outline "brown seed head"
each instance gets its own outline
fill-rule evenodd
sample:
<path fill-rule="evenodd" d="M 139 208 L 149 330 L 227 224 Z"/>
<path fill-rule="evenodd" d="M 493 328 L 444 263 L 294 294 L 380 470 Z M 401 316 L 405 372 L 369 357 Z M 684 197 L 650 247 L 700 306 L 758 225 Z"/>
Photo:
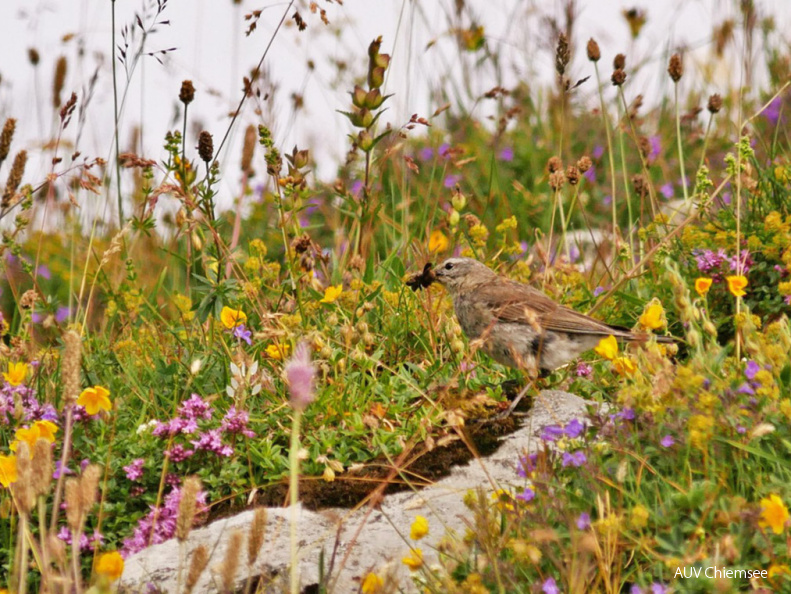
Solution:
<path fill-rule="evenodd" d="M 613 86 L 620 86 L 624 83 L 626 78 L 626 74 L 624 70 L 620 69 L 616 69 L 613 73 L 611 79 Z"/>
<path fill-rule="evenodd" d="M 614 70 L 625 69 L 625 58 L 626 60 L 625 54 L 620 53 L 615 56 L 614 60 L 613 65 Z"/>
<path fill-rule="evenodd" d="M 549 184 L 552 189 L 556 191 L 560 190 L 563 185 L 565 180 L 565 176 L 562 170 L 553 172 L 549 176 Z"/>
<path fill-rule="evenodd" d="M 553 173 L 562 169 L 563 165 L 561 159 L 556 156 L 552 156 L 548 161 L 547 166 L 549 173 Z"/>
<path fill-rule="evenodd" d="M 580 172 L 584 173 L 589 170 L 592 166 L 592 161 L 589 156 L 584 156 L 579 159 L 577 163 L 577 167 L 580 171 Z"/>
<path fill-rule="evenodd" d="M 211 134 L 204 130 L 200 132 L 198 144 L 198 150 L 199 156 L 203 161 L 207 163 L 211 161 L 213 156 L 213 139 Z"/>
<path fill-rule="evenodd" d="M 634 189 L 637 194 L 641 196 L 645 195 L 647 188 L 644 177 L 640 174 L 637 174 L 632 177 L 632 182 Z"/>
<path fill-rule="evenodd" d="M 186 479 L 182 488 L 178 511 L 176 526 L 176 535 L 178 540 L 182 542 L 186 540 L 191 530 L 195 518 L 197 497 L 201 487 L 201 482 L 198 478 L 193 476 Z"/>
<path fill-rule="evenodd" d="M 223 588 L 223 592 L 233 592 L 236 573 L 238 568 L 241 555 L 243 536 L 242 531 L 236 530 L 231 535 L 226 554 L 220 570 L 221 581 Z"/>
<path fill-rule="evenodd" d="M 570 59 L 570 51 L 567 37 L 564 33 L 560 33 L 557 44 L 555 67 L 557 72 L 561 77 L 564 73 Z"/>
<path fill-rule="evenodd" d="M 61 93 L 64 87 L 67 70 L 67 61 L 65 56 L 61 56 L 57 59 L 53 81 L 53 95 L 52 99 L 54 108 L 59 109 L 61 105 Z"/>
<path fill-rule="evenodd" d="M 682 60 L 680 55 L 676 53 L 672 55 L 670 59 L 668 68 L 668 72 L 672 80 L 676 83 L 682 78 L 684 70 Z"/>
<path fill-rule="evenodd" d="M 38 65 L 40 60 L 40 55 L 37 49 L 33 48 L 28 48 L 28 57 L 30 62 L 34 67 Z"/>
<path fill-rule="evenodd" d="M 574 165 L 569 165 L 566 170 L 566 177 L 570 185 L 574 186 L 578 184 L 580 176 L 579 169 Z"/>
<path fill-rule="evenodd" d="M 16 124 L 16 119 L 12 118 L 8 118 L 5 122 L 1 133 L 0 134 L 0 164 L 6 159 L 9 153 L 11 144 L 15 130 Z"/>
<path fill-rule="evenodd" d="M 73 330 L 69 330 L 63 335 L 64 349 L 61 370 L 61 383 L 63 387 L 62 395 L 64 406 L 68 406 L 74 403 L 79 395 L 80 391 L 81 339 L 78 333 Z"/>
<path fill-rule="evenodd" d="M 650 141 L 647 136 L 640 136 L 638 139 L 638 147 L 643 158 L 643 159 L 647 159 L 650 154 L 651 150 L 651 146 Z"/>
<path fill-rule="evenodd" d="M 81 519 L 80 490 L 79 480 L 76 478 L 67 478 L 65 485 L 65 494 L 66 516 L 69 527 L 74 531 L 78 530 Z"/>
<path fill-rule="evenodd" d="M 22 295 L 19 301 L 20 308 L 28 310 L 32 309 L 35 304 L 38 300 L 38 293 L 33 289 L 29 289 Z"/>
<path fill-rule="evenodd" d="M 718 94 L 714 94 L 709 97 L 707 108 L 709 112 L 713 114 L 717 113 L 721 110 L 723 103 L 721 96 Z"/>
<path fill-rule="evenodd" d="M 90 509 L 97 500 L 98 490 L 98 486 L 101 475 L 101 470 L 99 465 L 91 464 L 86 467 L 81 476 L 79 485 L 80 491 L 79 495 L 81 510 L 83 515 L 87 514 Z"/>
<path fill-rule="evenodd" d="M 35 498 L 35 494 L 32 487 L 32 475 L 31 452 L 28 443 L 24 441 L 20 441 L 17 448 L 16 457 L 17 479 L 12 485 L 12 490 L 17 508 L 21 515 L 29 515 L 33 507 Z"/>
<path fill-rule="evenodd" d="M 185 583 L 185 594 L 191 594 L 207 564 L 209 557 L 207 549 L 204 545 L 200 545 L 192 552 L 189 569 Z"/>
<path fill-rule="evenodd" d="M 600 49 L 597 42 L 592 38 L 590 38 L 587 44 L 587 55 L 589 60 L 593 62 L 598 62 L 601 57 Z"/>
<path fill-rule="evenodd" d="M 23 177 L 27 160 L 27 154 L 24 150 L 17 153 L 14 159 L 11 170 L 7 179 L 6 186 L 0 202 L 3 207 L 7 207 L 11 202 L 15 195 Z"/>
<path fill-rule="evenodd" d="M 255 510 L 252 523 L 249 531 L 247 544 L 248 554 L 248 566 L 252 567 L 264 542 L 267 520 L 267 512 L 266 508 L 260 507 Z"/>
<path fill-rule="evenodd" d="M 254 173 L 252 165 L 257 138 L 257 133 L 255 127 L 249 124 L 245 131 L 241 163 L 241 170 L 247 175 L 251 177 Z"/>
<path fill-rule="evenodd" d="M 186 106 L 194 100 L 195 93 L 195 89 L 193 84 L 191 80 L 184 80 L 182 83 L 179 95 L 179 100 Z"/>
<path fill-rule="evenodd" d="M 34 448 L 34 457 L 37 464 L 33 467 L 32 478 L 32 487 L 35 495 L 39 496 L 47 494 L 52 480 L 52 449 L 50 444 L 46 439 L 40 438 L 36 441 Z"/>

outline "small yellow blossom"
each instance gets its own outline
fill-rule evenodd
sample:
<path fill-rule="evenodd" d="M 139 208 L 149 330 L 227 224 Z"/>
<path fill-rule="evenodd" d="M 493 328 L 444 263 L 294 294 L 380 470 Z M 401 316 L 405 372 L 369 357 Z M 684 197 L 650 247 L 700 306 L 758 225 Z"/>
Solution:
<path fill-rule="evenodd" d="M 492 500 L 496 503 L 497 507 L 502 511 L 515 511 L 513 496 L 508 490 L 502 489 L 498 489 L 491 493 Z"/>
<path fill-rule="evenodd" d="M 426 536 L 429 532 L 429 525 L 427 520 L 425 517 L 418 515 L 413 522 L 410 529 L 410 538 L 413 540 L 419 540 Z"/>
<path fill-rule="evenodd" d="M 609 336 L 600 340 L 600 341 L 594 350 L 598 355 L 606 359 L 611 360 L 615 359 L 618 353 L 618 346 L 617 341 L 613 335 L 609 335 Z"/>
<path fill-rule="evenodd" d="M 760 527 L 770 527 L 775 534 L 781 534 L 784 530 L 786 524 L 789 519 L 789 513 L 788 509 L 780 497 L 775 494 L 771 494 L 760 501 L 761 511 L 759 522 Z"/>
<path fill-rule="evenodd" d="M 613 369 L 621 376 L 634 374 L 637 369 L 635 362 L 631 358 L 623 356 L 618 356 L 620 357 L 615 357 L 612 361 Z"/>
<path fill-rule="evenodd" d="M 49 443 L 53 443 L 55 440 L 55 435 L 59 429 L 57 425 L 50 421 L 44 420 L 40 420 L 35 422 L 33 426 L 38 430 L 40 438 L 46 439 Z"/>
<path fill-rule="evenodd" d="M 240 309 L 234 309 L 224 306 L 220 314 L 221 323 L 228 329 L 232 329 L 239 325 L 246 323 L 247 317 L 245 313 Z"/>
<path fill-rule="evenodd" d="M 116 551 L 105 553 L 99 556 L 95 566 L 95 573 L 106 576 L 112 581 L 119 579 L 123 573 L 124 567 L 124 561 L 121 555 Z"/>
<path fill-rule="evenodd" d="M 365 577 L 362 583 L 361 588 L 362 594 L 377 594 L 383 591 L 384 585 L 384 580 L 380 576 L 370 571 Z"/>
<path fill-rule="evenodd" d="M 3 372 L 3 377 L 7 383 L 13 386 L 18 386 L 23 382 L 27 374 L 29 366 L 23 362 L 16 363 L 9 363 L 7 372 Z"/>
<path fill-rule="evenodd" d="M 110 391 L 103 387 L 97 385 L 83 390 L 77 400 L 77 404 L 84 407 L 86 411 L 89 415 L 95 415 L 101 410 L 111 411 L 112 404 L 109 398 Z"/>
<path fill-rule="evenodd" d="M 36 442 L 40 436 L 40 430 L 35 424 L 31 427 L 27 428 L 20 428 L 15 431 L 15 441 L 11 443 L 9 447 L 12 451 L 16 452 L 20 443 L 25 442 L 28 444 L 30 452 L 32 453 Z"/>
<path fill-rule="evenodd" d="M 284 344 L 272 344 L 266 347 L 265 351 L 270 358 L 277 360 L 284 360 L 288 355 L 290 351 L 290 345 L 286 343 Z"/>
<path fill-rule="evenodd" d="M 639 323 L 644 327 L 651 330 L 661 329 L 665 324 L 663 317 L 664 317 L 664 311 L 662 305 L 655 302 L 648 305 L 639 319 Z"/>
<path fill-rule="evenodd" d="M 342 284 L 332 286 L 328 286 L 325 290 L 324 296 L 320 301 L 320 303 L 331 303 L 337 300 L 342 293 L 343 292 L 343 288 Z"/>
<path fill-rule="evenodd" d="M 17 478 L 16 456 L 10 456 L 0 455 L 0 485 L 7 487 L 12 483 L 16 482 Z"/>
<path fill-rule="evenodd" d="M 430 252 L 444 252 L 449 246 L 449 240 L 443 232 L 438 229 L 436 229 L 430 233 L 428 248 Z"/>
<path fill-rule="evenodd" d="M 736 297 L 742 297 L 746 295 L 746 291 L 744 290 L 748 284 L 747 278 L 743 275 L 734 275 L 726 277 L 727 282 L 729 291 Z"/>
<path fill-rule="evenodd" d="M 701 296 L 705 296 L 708 292 L 713 282 L 711 278 L 700 277 L 695 280 L 695 289 L 697 293 Z"/>
<path fill-rule="evenodd" d="M 768 578 L 772 578 L 779 575 L 791 575 L 791 568 L 787 565 L 783 565 L 773 564 L 768 567 Z"/>
<path fill-rule="evenodd" d="M 630 524 L 636 529 L 641 529 L 647 526 L 649 517 L 649 512 L 647 508 L 639 504 L 630 510 Z"/>
<path fill-rule="evenodd" d="M 402 563 L 408 567 L 410 571 L 414 572 L 421 568 L 424 562 L 423 559 L 423 554 L 421 548 L 415 548 L 410 550 L 410 555 L 402 558 Z"/>

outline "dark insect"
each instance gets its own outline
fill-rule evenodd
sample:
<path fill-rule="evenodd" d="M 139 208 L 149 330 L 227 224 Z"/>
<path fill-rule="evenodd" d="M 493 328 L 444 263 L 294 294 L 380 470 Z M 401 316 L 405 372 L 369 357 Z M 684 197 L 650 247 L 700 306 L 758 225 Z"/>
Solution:
<path fill-rule="evenodd" d="M 436 279 L 434 272 L 433 272 L 431 263 L 426 263 L 421 273 L 412 276 L 407 279 L 406 284 L 408 286 L 414 291 L 415 291 L 429 287 Z"/>

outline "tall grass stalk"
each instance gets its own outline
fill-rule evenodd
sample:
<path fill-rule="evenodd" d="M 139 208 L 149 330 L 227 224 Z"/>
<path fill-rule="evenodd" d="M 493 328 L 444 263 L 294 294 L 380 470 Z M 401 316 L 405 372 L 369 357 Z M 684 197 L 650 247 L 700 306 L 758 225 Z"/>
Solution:
<path fill-rule="evenodd" d="M 600 103 L 600 107 L 601 115 L 606 135 L 607 148 L 610 171 L 612 201 L 611 199 L 612 211 L 612 217 L 613 235 L 615 235 L 617 226 L 616 184 L 616 179 L 612 136 L 611 134 L 610 123 L 604 99 L 601 80 L 598 66 L 598 62 L 594 62 L 594 66 Z"/>
<path fill-rule="evenodd" d="M 290 577 L 290 594 L 299 594 L 299 571 L 297 546 L 298 540 L 298 534 L 297 530 L 299 493 L 298 494 L 299 476 L 299 465 L 300 431 L 302 411 L 295 407 L 291 432 L 290 454 L 289 459 L 290 467 L 289 482 L 290 504 L 290 560 L 291 564 Z"/>
<path fill-rule="evenodd" d="M 688 206 L 689 202 L 689 195 L 687 185 L 684 161 L 683 145 L 682 141 L 680 121 L 680 110 L 678 94 L 678 84 L 676 81 L 674 85 L 675 111 L 675 117 L 677 144 L 678 151 L 679 167 L 681 176 L 682 186 L 684 196 L 685 206 Z"/>

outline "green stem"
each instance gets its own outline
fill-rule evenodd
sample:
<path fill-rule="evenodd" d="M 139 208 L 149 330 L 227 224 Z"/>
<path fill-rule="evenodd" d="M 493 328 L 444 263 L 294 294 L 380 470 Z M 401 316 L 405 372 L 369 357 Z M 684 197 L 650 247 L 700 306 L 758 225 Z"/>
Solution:
<path fill-rule="evenodd" d="M 617 227 L 616 189 L 614 157 L 613 154 L 613 145 L 609 121 L 607 114 L 597 62 L 594 63 L 597 81 L 597 85 L 600 102 L 600 108 L 606 134 L 608 157 L 610 168 L 611 184 L 612 202 L 612 215 L 613 235 Z"/>
<path fill-rule="evenodd" d="M 297 507 L 299 499 L 298 489 L 299 477 L 299 451 L 300 443 L 299 439 L 302 411 L 295 407 L 291 435 L 290 458 L 290 478 L 289 483 L 291 520 L 290 525 L 290 558 L 291 562 L 290 589 L 291 594 L 299 594 L 299 573 L 297 549 L 297 531 L 298 511 Z"/>
<path fill-rule="evenodd" d="M 117 58 L 116 55 L 116 27 L 115 10 L 116 0 L 111 0 L 112 51 L 112 65 L 113 87 L 114 111 L 114 131 L 115 153 L 116 182 L 117 188 L 117 200 L 119 224 L 119 228 L 123 227 L 124 221 L 121 188 L 121 171 L 119 157 L 120 153 L 119 144 L 119 117 L 116 67 Z"/>
<path fill-rule="evenodd" d="M 685 170 L 683 156 L 683 151 L 680 124 L 680 117 L 678 95 L 678 84 L 674 83 L 675 106 L 676 124 L 677 142 L 680 173 L 681 171 L 682 186 L 684 195 L 685 205 L 688 204 L 689 198 L 688 194 Z"/>

